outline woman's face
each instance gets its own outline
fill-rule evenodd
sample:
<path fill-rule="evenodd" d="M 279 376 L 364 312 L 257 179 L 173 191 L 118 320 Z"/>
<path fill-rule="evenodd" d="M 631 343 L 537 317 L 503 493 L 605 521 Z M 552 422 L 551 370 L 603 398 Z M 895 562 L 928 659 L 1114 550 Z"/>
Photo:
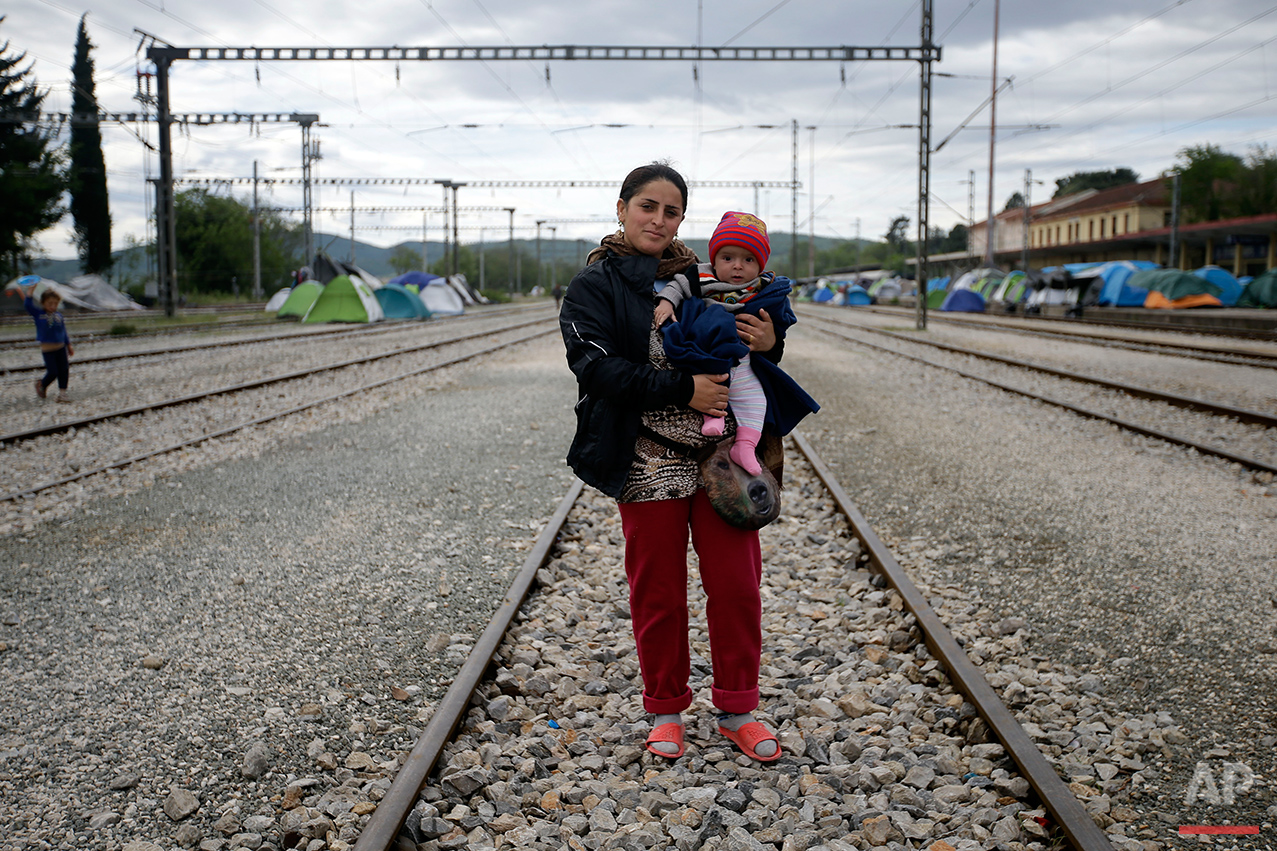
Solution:
<path fill-rule="evenodd" d="M 650 182 L 639 189 L 628 203 L 618 199 L 617 214 L 623 228 L 625 241 L 640 253 L 660 257 L 672 242 L 684 217 L 682 195 L 674 184 L 666 180 L 660 179 Z"/>

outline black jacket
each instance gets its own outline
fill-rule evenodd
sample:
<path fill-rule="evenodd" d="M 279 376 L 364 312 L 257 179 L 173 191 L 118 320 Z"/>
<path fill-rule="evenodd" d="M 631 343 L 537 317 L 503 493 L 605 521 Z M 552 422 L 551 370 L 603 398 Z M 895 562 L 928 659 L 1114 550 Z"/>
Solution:
<path fill-rule="evenodd" d="M 577 428 L 566 461 L 582 481 L 615 498 L 620 496 L 634 458 L 634 450 L 642 412 L 672 405 L 687 405 L 695 394 L 692 374 L 676 370 L 657 370 L 650 364 L 649 345 L 655 302 L 653 287 L 658 261 L 650 256 L 620 256 L 609 252 L 605 258 L 581 270 L 570 282 L 561 306 L 560 321 L 568 362 L 578 381 Z M 774 361 L 779 360 L 780 344 L 765 356 Z"/>

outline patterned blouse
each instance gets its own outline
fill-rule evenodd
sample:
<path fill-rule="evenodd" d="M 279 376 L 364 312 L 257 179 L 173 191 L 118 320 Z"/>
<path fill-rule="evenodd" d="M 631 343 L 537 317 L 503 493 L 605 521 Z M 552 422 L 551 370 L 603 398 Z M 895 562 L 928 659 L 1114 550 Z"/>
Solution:
<path fill-rule="evenodd" d="M 696 461 L 644 437 L 641 433 L 636 440 L 635 456 L 619 502 L 639 502 L 687 498 L 703 486 Z M 700 448 L 734 435 L 736 426 L 735 420 L 729 412 L 723 437 L 707 437 L 700 432 L 705 415 L 686 406 L 672 405 L 660 409 L 644 412 L 640 421 L 643 426 L 679 444 Z M 651 364 L 658 370 L 672 369 L 664 353 L 663 336 L 654 325 L 649 340 L 649 356 Z"/>

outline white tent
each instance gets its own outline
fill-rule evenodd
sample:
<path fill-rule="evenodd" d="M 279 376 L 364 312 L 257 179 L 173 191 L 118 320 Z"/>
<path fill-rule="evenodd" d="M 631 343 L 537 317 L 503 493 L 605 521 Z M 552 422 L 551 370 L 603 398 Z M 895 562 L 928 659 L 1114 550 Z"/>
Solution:
<path fill-rule="evenodd" d="M 460 296 L 455 289 L 441 279 L 429 283 L 420 289 L 419 295 L 426 307 L 432 315 L 460 315 L 464 313 L 464 304 Z"/>
<path fill-rule="evenodd" d="M 41 294 L 47 289 L 51 289 L 59 295 L 66 304 L 88 311 L 105 311 L 140 310 L 144 308 L 113 287 L 100 276 L 96 275 L 75 276 L 69 283 L 61 283 L 36 276 L 25 276 L 9 283 L 5 289 L 20 289 L 33 283 L 36 284 L 35 296 L 38 301 Z"/>
<path fill-rule="evenodd" d="M 264 310 L 267 312 L 277 312 L 292 293 L 292 288 L 285 287 L 275 293 L 266 304 Z"/>

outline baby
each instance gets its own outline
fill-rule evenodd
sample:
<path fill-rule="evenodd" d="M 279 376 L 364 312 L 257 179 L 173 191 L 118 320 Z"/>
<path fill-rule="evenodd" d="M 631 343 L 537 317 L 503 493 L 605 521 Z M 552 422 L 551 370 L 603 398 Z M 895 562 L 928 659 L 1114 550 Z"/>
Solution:
<path fill-rule="evenodd" d="M 708 244 L 710 263 L 697 265 L 697 281 L 678 275 L 658 293 L 655 319 L 658 327 L 673 319 L 678 308 L 690 297 L 703 298 L 709 311 L 721 309 L 733 315 L 743 311 L 757 315 L 760 304 L 766 302 L 773 321 L 788 316 L 786 323 L 776 322 L 777 336 L 781 340 L 792 315 L 786 296 L 790 288 L 788 280 L 763 271 L 771 250 L 766 226 L 760 219 L 748 213 L 728 212 L 722 218 Z M 769 399 L 755 372 L 747 349 L 730 371 L 729 404 L 737 423 L 736 436 L 730 454 L 731 459 L 751 475 L 758 475 L 761 469 L 756 453 L 765 420 L 775 423 L 775 417 L 768 418 Z M 725 418 L 706 415 L 701 432 L 708 436 L 722 435 L 725 427 Z M 819 407 L 795 385 L 794 389 L 801 398 L 799 418 Z M 670 336 L 666 333 L 667 353 L 673 354 L 670 350 Z M 777 310 L 776 297 L 781 300 L 784 310 Z M 780 429 L 781 434 L 787 433 L 792 426 Z"/>

